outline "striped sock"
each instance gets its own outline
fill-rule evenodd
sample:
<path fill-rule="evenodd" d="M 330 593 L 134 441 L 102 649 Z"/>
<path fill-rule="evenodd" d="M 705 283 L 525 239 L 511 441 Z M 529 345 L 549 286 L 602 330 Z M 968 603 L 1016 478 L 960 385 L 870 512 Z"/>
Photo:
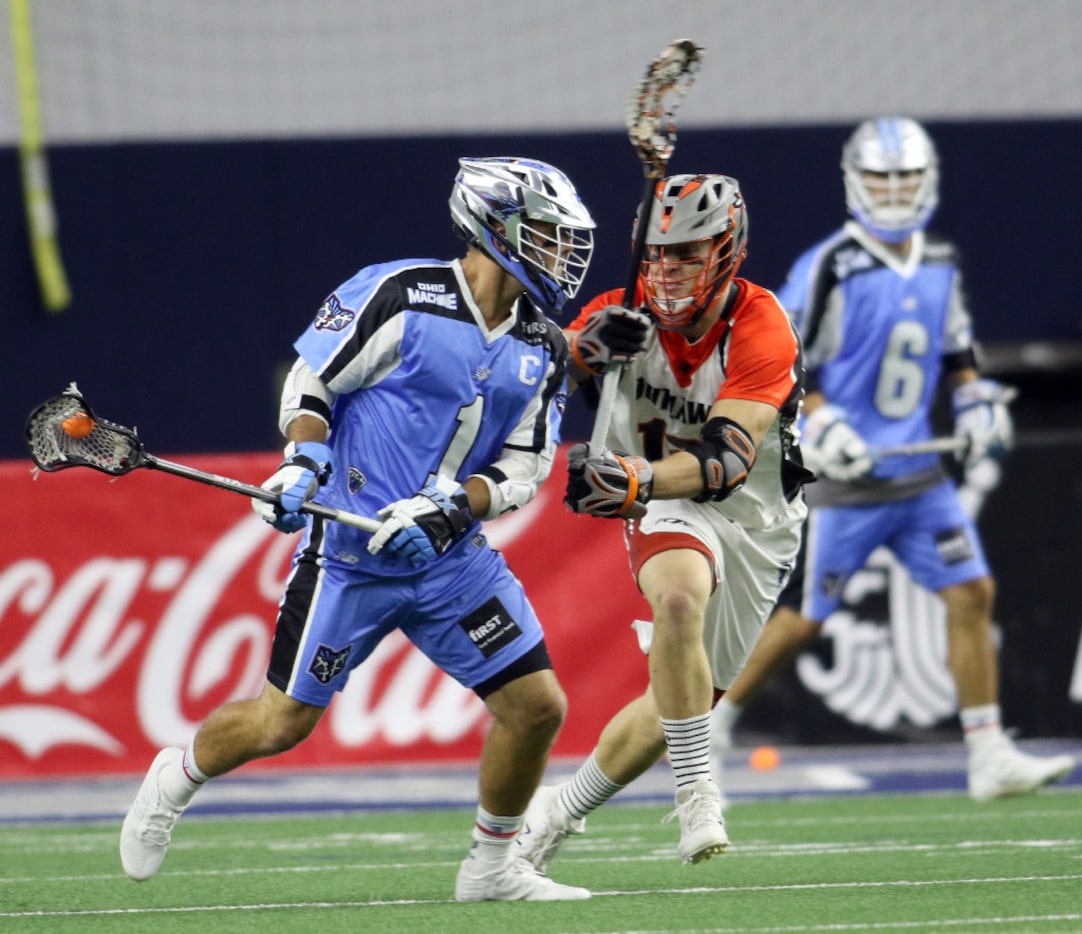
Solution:
<path fill-rule="evenodd" d="M 711 780 L 710 759 L 710 726 L 711 716 L 709 712 L 701 715 L 681 720 L 661 719 L 669 754 L 670 762 L 674 775 L 677 788 L 702 780 Z"/>
<path fill-rule="evenodd" d="M 570 781 L 560 786 L 559 799 L 562 806 L 573 818 L 583 819 L 593 810 L 601 805 L 625 786 L 611 781 L 603 772 L 596 761 L 596 749 L 576 772 Z"/>

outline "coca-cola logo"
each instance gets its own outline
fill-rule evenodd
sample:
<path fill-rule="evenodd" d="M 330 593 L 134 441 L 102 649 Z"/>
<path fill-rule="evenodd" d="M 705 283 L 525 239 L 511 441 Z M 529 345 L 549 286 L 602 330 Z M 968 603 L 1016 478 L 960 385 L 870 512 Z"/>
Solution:
<path fill-rule="evenodd" d="M 0 568 L 0 743 L 10 743 L 24 759 L 34 760 L 59 747 L 97 751 L 115 759 L 133 754 L 132 746 L 185 745 L 209 711 L 225 701 L 255 696 L 262 689 L 273 633 L 273 620 L 297 536 L 283 536 L 251 513 L 234 523 L 195 557 L 88 554 L 63 576 L 46 557 L 26 557 Z M 483 702 L 437 669 L 398 632 L 387 639 L 353 675 L 326 719 L 335 743 L 353 748 L 378 739 L 398 747 L 420 741 L 449 744 L 477 730 L 487 715 Z M 89 551 L 111 549 L 108 535 L 89 545 Z M 141 769 L 144 750 L 134 750 Z"/>

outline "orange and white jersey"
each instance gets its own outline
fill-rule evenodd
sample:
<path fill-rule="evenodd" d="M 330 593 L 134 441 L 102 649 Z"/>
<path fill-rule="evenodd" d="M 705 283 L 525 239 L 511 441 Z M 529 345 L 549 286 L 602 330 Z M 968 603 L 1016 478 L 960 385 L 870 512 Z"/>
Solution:
<path fill-rule="evenodd" d="M 756 461 L 743 488 L 724 500 L 699 505 L 686 501 L 693 508 L 714 509 L 747 530 L 769 529 L 803 520 L 804 508 L 798 485 L 788 479 L 800 473 L 799 468 L 782 472 L 787 453 L 796 442 L 794 428 L 804 380 L 800 339 L 783 309 L 771 291 L 740 278 L 733 280 L 737 292 L 727 313 L 693 345 L 681 333 L 653 328 L 644 352 L 625 368 L 605 445 L 612 450 L 658 460 L 696 442 L 715 402 L 728 398 L 763 402 L 778 408 L 778 416 L 757 449 Z M 579 330 L 591 314 L 607 306 L 620 304 L 624 293 L 619 289 L 601 294 L 586 305 L 568 329 Z"/>

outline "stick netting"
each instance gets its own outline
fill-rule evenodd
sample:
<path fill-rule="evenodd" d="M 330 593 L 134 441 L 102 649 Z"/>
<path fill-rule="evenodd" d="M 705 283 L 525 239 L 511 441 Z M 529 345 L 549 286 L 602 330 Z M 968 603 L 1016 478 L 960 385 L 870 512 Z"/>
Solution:
<path fill-rule="evenodd" d="M 44 471 L 54 471 L 75 466 L 86 466 L 114 475 L 122 475 L 139 466 L 142 461 L 141 445 L 130 430 L 96 418 L 81 395 L 76 392 L 68 391 L 43 403 L 31 413 L 27 425 L 27 442 L 30 454 L 36 465 Z M 85 415 L 93 419 L 93 426 L 86 436 L 76 437 L 65 430 L 65 422 Z"/>

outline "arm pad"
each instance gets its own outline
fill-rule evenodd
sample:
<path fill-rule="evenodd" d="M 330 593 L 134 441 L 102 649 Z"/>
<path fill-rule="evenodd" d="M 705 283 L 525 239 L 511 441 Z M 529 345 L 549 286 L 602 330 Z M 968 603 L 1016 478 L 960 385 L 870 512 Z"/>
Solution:
<path fill-rule="evenodd" d="M 289 372 L 284 382 L 281 398 L 279 418 L 279 427 L 283 435 L 287 435 L 288 425 L 300 415 L 305 414 L 321 419 L 329 429 L 331 425 L 331 410 L 336 397 L 319 378 L 302 358 L 298 358 Z"/>
<path fill-rule="evenodd" d="M 494 518 L 524 506 L 533 499 L 542 484 L 549 476 L 553 467 L 554 453 L 551 445 L 536 453 L 504 447 L 499 461 L 473 475 L 483 480 L 488 488 L 490 496 L 490 506 L 485 515 L 476 517 L 485 520 Z"/>
<path fill-rule="evenodd" d="M 694 498 L 695 502 L 721 501 L 740 488 L 744 483 L 756 459 L 756 446 L 746 431 L 733 420 L 723 417 L 709 419 L 702 429 L 699 441 L 685 449 L 699 459 L 702 473 L 703 488 L 700 494 Z"/>

